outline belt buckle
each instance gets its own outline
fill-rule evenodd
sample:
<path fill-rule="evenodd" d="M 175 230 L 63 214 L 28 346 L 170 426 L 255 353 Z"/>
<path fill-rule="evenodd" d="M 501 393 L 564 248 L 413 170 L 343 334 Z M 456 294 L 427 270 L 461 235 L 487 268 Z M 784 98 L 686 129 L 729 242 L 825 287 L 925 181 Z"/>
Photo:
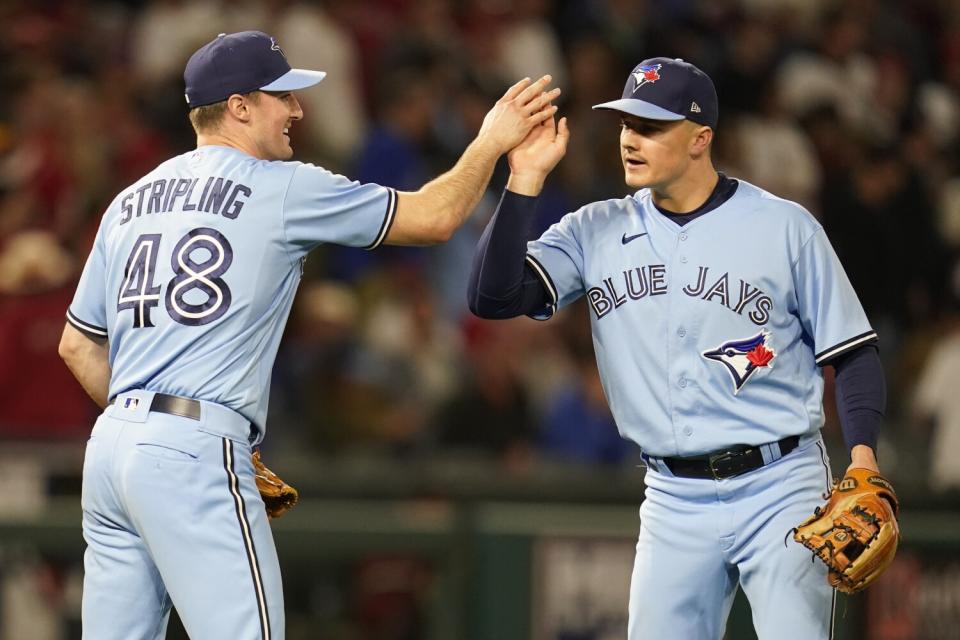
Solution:
<path fill-rule="evenodd" d="M 729 460 L 739 453 L 738 452 L 726 451 L 722 453 L 710 455 L 708 459 L 708 464 L 713 480 L 719 480 L 726 479 L 737 474 L 727 475 L 720 475 L 715 467 L 716 463 L 725 460 Z"/>

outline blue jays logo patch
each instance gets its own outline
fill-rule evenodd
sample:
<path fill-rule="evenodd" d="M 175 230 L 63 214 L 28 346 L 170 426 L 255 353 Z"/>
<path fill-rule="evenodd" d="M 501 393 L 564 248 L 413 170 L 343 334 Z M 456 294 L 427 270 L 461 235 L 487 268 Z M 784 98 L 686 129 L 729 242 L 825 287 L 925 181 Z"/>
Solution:
<path fill-rule="evenodd" d="M 706 359 L 718 362 L 723 365 L 732 378 L 734 385 L 734 392 L 736 396 L 749 378 L 760 368 L 772 368 L 772 361 L 776 358 L 776 353 L 769 343 L 770 334 L 766 329 L 758 334 L 749 338 L 725 342 L 713 350 L 705 351 L 700 354 Z"/>
<path fill-rule="evenodd" d="M 659 71 L 662 65 L 658 64 L 653 65 L 642 65 L 632 72 L 636 85 L 633 90 L 634 93 L 642 86 L 648 83 L 653 83 L 661 78 Z"/>

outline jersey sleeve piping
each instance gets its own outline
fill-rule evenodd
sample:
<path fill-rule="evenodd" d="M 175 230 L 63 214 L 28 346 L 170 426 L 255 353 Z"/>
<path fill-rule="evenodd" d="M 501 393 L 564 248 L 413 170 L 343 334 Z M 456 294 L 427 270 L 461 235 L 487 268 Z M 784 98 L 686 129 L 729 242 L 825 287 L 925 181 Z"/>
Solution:
<path fill-rule="evenodd" d="M 373 250 L 379 247 L 385 240 L 390 230 L 395 219 L 398 202 L 398 196 L 395 189 L 388 187 L 388 199 L 386 213 L 380 229 L 373 243 L 364 248 L 367 250 Z"/>
<path fill-rule="evenodd" d="M 103 339 L 108 337 L 108 333 L 106 328 L 102 328 L 77 318 L 69 308 L 66 313 L 67 322 L 72 326 L 89 337 L 96 339 Z"/>
<path fill-rule="evenodd" d="M 809 235 L 807 239 L 802 242 L 797 253 L 797 257 L 793 261 L 791 265 L 791 270 L 794 270 L 799 262 L 804 249 L 813 239 L 817 234 L 823 230 L 823 227 L 817 223 L 814 228 L 813 232 Z"/>
<path fill-rule="evenodd" d="M 285 250 L 291 265 L 294 265 L 296 261 L 291 253 L 290 248 L 291 245 L 287 236 L 286 213 L 286 200 L 295 174 L 300 165 L 296 165 L 290 173 L 290 177 L 286 188 L 284 191 L 280 206 L 281 212 L 281 232 L 283 236 Z"/>
<path fill-rule="evenodd" d="M 551 302 L 546 310 L 530 317 L 539 320 L 546 320 L 553 316 L 557 309 L 558 299 L 558 294 L 555 286 L 546 269 L 532 256 L 527 254 L 525 259 L 528 264 L 541 280 L 551 299 Z"/>
<path fill-rule="evenodd" d="M 848 339 L 820 352 L 815 356 L 816 364 L 822 366 L 829 363 L 829 361 L 862 345 L 877 341 L 878 337 L 875 331 L 871 330 Z"/>

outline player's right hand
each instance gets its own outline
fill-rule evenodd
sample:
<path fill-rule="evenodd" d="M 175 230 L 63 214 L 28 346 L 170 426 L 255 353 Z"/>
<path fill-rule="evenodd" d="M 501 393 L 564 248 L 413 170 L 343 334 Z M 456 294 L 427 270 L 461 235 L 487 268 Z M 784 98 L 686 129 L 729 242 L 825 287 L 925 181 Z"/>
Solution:
<path fill-rule="evenodd" d="M 533 196 L 538 194 L 546 177 L 565 155 L 570 135 L 566 117 L 561 118 L 558 124 L 552 116 L 539 126 L 534 127 L 522 142 L 508 153 L 508 160 L 511 172 L 507 187 L 512 192 Z"/>
<path fill-rule="evenodd" d="M 560 95 L 560 89 L 545 90 L 552 80 L 551 75 L 545 75 L 535 82 L 531 82 L 527 77 L 509 88 L 486 115 L 477 138 L 487 144 L 502 155 L 522 142 L 532 128 L 552 117 L 558 108 L 551 103 Z"/>

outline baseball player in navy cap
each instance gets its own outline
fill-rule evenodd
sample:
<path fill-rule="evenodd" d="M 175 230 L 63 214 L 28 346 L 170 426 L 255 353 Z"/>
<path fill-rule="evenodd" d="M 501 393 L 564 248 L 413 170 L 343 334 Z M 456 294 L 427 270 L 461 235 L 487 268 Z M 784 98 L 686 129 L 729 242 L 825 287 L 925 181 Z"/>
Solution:
<path fill-rule="evenodd" d="M 80 382 L 104 411 L 95 424 L 85 455 L 82 496 L 84 537 L 87 543 L 82 613 L 84 637 L 100 640 L 163 639 L 171 606 L 175 606 L 190 637 L 204 640 L 281 639 L 285 635 L 280 570 L 266 512 L 255 484 L 252 451 L 264 437 L 271 370 L 308 251 L 328 242 L 375 250 L 381 244 L 428 244 L 446 240 L 479 201 L 499 156 L 522 141 L 531 129 L 552 116 L 558 89 L 546 90 L 551 77 L 519 81 L 490 109 L 477 136 L 451 170 L 415 192 L 400 192 L 373 184 L 361 184 L 312 165 L 288 161 L 292 154 L 289 131 L 304 115 L 294 92 L 322 81 L 324 72 L 291 69 L 277 40 L 259 31 L 220 35 L 191 56 L 184 73 L 189 116 L 197 134 L 197 149 L 166 161 L 119 194 L 107 208 L 68 314 L 59 351 Z"/>
<path fill-rule="evenodd" d="M 637 192 L 628 197 L 593 203 L 567 215 L 536 239 L 530 239 L 536 203 L 545 178 L 565 153 L 569 132 L 565 119 L 545 122 L 508 154 L 511 172 L 506 191 L 478 246 L 468 292 L 472 312 L 490 319 L 526 315 L 542 320 L 583 295 L 587 299 L 597 361 L 606 395 L 622 436 L 639 444 L 648 467 L 629 605 L 629 639 L 720 640 L 738 583 L 750 599 L 757 635 L 764 640 L 817 640 L 831 637 L 834 593 L 827 581 L 827 568 L 784 536 L 815 510 L 832 483 L 820 430 L 824 421 L 822 366 L 836 367 L 838 408 L 853 467 L 878 472 L 875 450 L 886 398 L 874 332 L 820 224 L 801 206 L 714 170 L 710 152 L 718 120 L 717 96 L 711 79 L 695 66 L 678 59 L 652 57 L 632 69 L 620 99 L 595 106 L 620 116 L 620 151 L 626 183 Z"/>

